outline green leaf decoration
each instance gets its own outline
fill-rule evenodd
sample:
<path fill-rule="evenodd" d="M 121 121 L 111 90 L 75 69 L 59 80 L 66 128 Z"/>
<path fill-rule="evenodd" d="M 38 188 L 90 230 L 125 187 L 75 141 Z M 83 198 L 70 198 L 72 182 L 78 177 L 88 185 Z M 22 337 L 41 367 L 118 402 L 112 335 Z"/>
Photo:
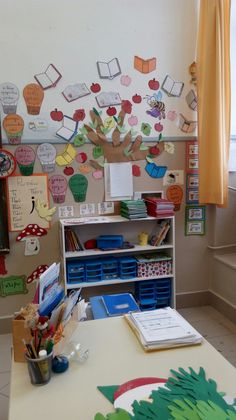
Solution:
<path fill-rule="evenodd" d="M 104 155 L 104 154 L 103 150 L 101 146 L 95 146 L 93 149 L 93 155 L 94 159 L 98 159 L 100 157 Z"/>
<path fill-rule="evenodd" d="M 83 125 L 80 129 L 81 134 L 86 136 L 88 132 L 87 131 L 87 130 Z"/>
<path fill-rule="evenodd" d="M 106 416 L 105 418 L 101 413 L 97 413 L 94 418 L 94 420 L 106 420 Z"/>
<path fill-rule="evenodd" d="M 162 141 L 162 137 L 163 137 L 161 132 L 159 135 L 158 142 Z"/>
<path fill-rule="evenodd" d="M 197 406 L 199 417 L 202 420 L 235 420 L 236 418 L 236 413 L 230 410 L 225 410 L 218 406 L 218 405 L 211 401 L 205 402 L 207 401 L 199 401 L 198 403 L 197 401 Z"/>
<path fill-rule="evenodd" d="M 125 410 L 121 409 L 117 409 L 115 412 L 107 414 L 107 415 L 105 418 L 101 413 L 97 413 L 94 418 L 94 420 L 130 420 L 131 418 L 130 414 Z"/>
<path fill-rule="evenodd" d="M 89 125 L 91 128 L 96 130 L 96 129 L 98 125 L 98 124 L 97 120 L 92 121 L 94 122 L 89 122 Z"/>
<path fill-rule="evenodd" d="M 195 404 L 193 404 L 190 400 L 186 399 L 182 399 L 184 400 L 174 400 L 174 405 L 169 405 L 169 410 L 173 418 L 177 420 L 199 420 L 200 418 L 198 414 L 198 410 Z"/>
<path fill-rule="evenodd" d="M 118 125 L 121 121 L 121 118 L 116 118 L 118 117 L 113 116 L 113 118 L 116 122 Z"/>
<path fill-rule="evenodd" d="M 75 147 L 79 147 L 85 144 L 86 140 L 85 136 L 82 134 L 78 134 L 74 137 L 73 142 L 73 143 Z"/>
<path fill-rule="evenodd" d="M 130 156 L 128 155 L 132 154 L 132 151 L 130 151 L 130 146 L 127 146 L 123 151 L 123 152 L 125 156 Z"/>
<path fill-rule="evenodd" d="M 116 126 L 120 133 L 123 134 L 127 132 L 127 131 L 124 125 L 122 126 L 116 125 L 118 126 Z"/>
<path fill-rule="evenodd" d="M 141 143 L 140 148 L 141 151 L 144 151 L 149 149 L 150 148 L 143 143 Z"/>
<path fill-rule="evenodd" d="M 100 116 L 101 113 L 98 112 L 96 108 L 93 107 L 93 111 L 95 115 Z"/>
<path fill-rule="evenodd" d="M 101 126 L 100 129 L 105 136 L 110 130 L 109 127 L 107 127 Z"/>
<path fill-rule="evenodd" d="M 147 155 L 146 158 L 147 162 L 149 163 L 153 163 L 153 155 Z"/>
<path fill-rule="evenodd" d="M 138 133 L 134 128 L 133 130 L 133 126 L 130 131 L 131 133 L 132 138 L 133 137 L 137 135 Z"/>

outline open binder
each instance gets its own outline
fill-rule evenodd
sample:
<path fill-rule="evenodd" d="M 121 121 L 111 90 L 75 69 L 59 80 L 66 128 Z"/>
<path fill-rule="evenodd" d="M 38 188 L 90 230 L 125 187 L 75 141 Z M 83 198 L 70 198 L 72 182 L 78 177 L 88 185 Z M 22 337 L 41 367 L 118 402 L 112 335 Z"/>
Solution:
<path fill-rule="evenodd" d="M 202 336 L 175 310 L 169 307 L 161 309 L 132 313 L 124 315 L 125 319 L 138 338 L 139 341 L 145 351 L 158 350 L 198 344 L 202 343 Z"/>

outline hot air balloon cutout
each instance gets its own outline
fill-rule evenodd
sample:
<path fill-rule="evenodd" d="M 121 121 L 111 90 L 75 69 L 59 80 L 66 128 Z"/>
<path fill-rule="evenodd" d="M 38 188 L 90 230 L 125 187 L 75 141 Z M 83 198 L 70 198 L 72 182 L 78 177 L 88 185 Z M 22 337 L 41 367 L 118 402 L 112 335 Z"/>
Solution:
<path fill-rule="evenodd" d="M 230 397 L 226 397 L 223 393 L 218 392 L 216 382 L 212 379 L 207 379 L 205 371 L 201 366 L 198 373 L 190 367 L 188 371 L 182 368 L 176 370 L 170 370 L 172 376 L 167 379 L 152 377 L 136 378 L 121 385 L 103 386 L 98 386 L 99 391 L 113 404 L 116 411 L 104 416 L 101 412 L 95 415 L 94 420 L 136 420 L 176 419 L 178 418 L 192 420 L 213 419 L 236 419 L 236 400 Z"/>

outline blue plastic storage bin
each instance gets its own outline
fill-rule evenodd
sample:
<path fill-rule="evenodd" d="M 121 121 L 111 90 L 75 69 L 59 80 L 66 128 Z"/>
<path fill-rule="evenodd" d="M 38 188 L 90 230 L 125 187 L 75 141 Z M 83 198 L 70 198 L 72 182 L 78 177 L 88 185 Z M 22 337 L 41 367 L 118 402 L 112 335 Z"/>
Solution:
<path fill-rule="evenodd" d="M 124 240 L 122 235 L 100 235 L 97 239 L 97 246 L 98 248 L 103 250 L 117 248 L 121 248 L 123 245 Z"/>
<path fill-rule="evenodd" d="M 143 281 L 135 283 L 135 296 L 139 303 L 141 311 L 142 310 L 155 309 L 160 308 L 171 305 L 171 278 L 164 279 L 148 281 Z"/>
<path fill-rule="evenodd" d="M 131 257 L 123 257 L 119 258 L 119 266 L 120 278 L 123 279 L 133 278 L 137 276 L 137 262 L 135 258 Z"/>
<path fill-rule="evenodd" d="M 85 267 L 83 263 L 76 261 L 71 261 L 67 262 L 66 271 L 67 269 L 67 283 L 70 284 L 80 283 L 84 281 L 85 279 Z"/>
<path fill-rule="evenodd" d="M 117 259 L 113 257 L 109 257 L 101 260 L 102 262 L 102 279 L 105 280 L 113 279 L 118 278 L 119 274 L 119 270 L 118 259 Z"/>
<path fill-rule="evenodd" d="M 89 282 L 94 282 L 101 281 L 102 279 L 102 262 L 99 260 L 90 260 L 85 262 L 86 276 L 86 281 Z"/>

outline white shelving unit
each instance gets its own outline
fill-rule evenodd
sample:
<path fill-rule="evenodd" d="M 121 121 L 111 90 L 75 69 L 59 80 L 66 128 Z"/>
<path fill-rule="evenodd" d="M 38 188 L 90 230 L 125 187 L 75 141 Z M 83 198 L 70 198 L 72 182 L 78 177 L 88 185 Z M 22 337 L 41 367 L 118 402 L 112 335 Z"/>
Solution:
<path fill-rule="evenodd" d="M 130 220 L 120 216 L 99 216 L 73 219 L 60 219 L 60 226 L 61 254 L 65 291 L 78 288 L 87 288 L 105 286 L 110 286 L 112 291 L 112 286 L 118 284 L 133 283 L 148 280 L 171 278 L 171 288 L 172 292 L 171 301 L 171 306 L 175 308 L 175 221 L 174 216 L 160 217 L 159 218 L 149 217 L 142 219 L 138 219 Z M 108 279 L 96 281 L 89 281 L 75 282 L 71 283 L 67 281 L 67 265 L 72 261 L 78 261 L 99 259 L 110 256 L 117 257 L 125 256 L 126 257 L 134 257 L 138 255 L 161 253 L 159 252 L 165 252 L 172 260 L 172 270 L 171 274 L 159 276 L 135 277 L 124 279 L 122 278 Z M 76 234 L 82 244 L 91 239 L 95 239 L 100 235 L 123 235 L 125 241 L 129 242 L 135 246 L 132 248 L 107 250 L 103 251 L 99 249 L 87 249 L 80 251 L 69 252 L 66 250 L 65 235 L 65 228 L 70 227 Z M 147 232 L 150 236 L 154 231 L 159 220 L 169 220 L 170 228 L 163 244 L 157 247 L 149 245 L 143 246 L 138 245 L 138 236 L 140 232 Z"/>

